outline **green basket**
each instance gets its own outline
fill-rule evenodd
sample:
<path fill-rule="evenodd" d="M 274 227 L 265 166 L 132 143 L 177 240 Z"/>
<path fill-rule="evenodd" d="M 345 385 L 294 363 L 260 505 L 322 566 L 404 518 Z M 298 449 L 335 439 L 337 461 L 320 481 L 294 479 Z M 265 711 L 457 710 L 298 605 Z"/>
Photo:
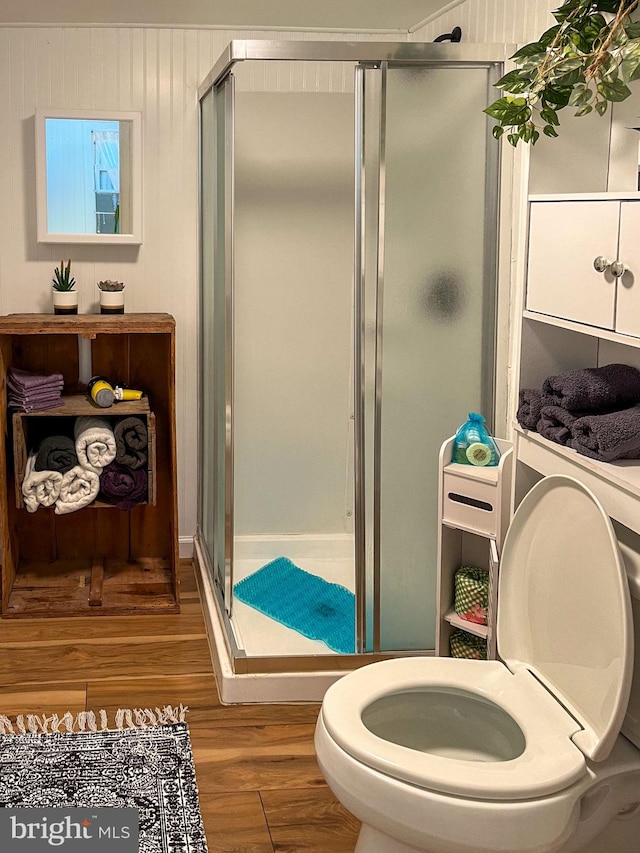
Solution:
<path fill-rule="evenodd" d="M 489 570 L 472 567 L 462 567 L 455 573 L 455 588 L 454 609 L 456 614 L 468 621 L 478 624 L 486 625 L 488 614 L 489 588 Z"/>
<path fill-rule="evenodd" d="M 451 657 L 483 660 L 487 660 L 487 644 L 485 640 L 460 629 L 455 629 L 451 635 L 450 640 Z"/>

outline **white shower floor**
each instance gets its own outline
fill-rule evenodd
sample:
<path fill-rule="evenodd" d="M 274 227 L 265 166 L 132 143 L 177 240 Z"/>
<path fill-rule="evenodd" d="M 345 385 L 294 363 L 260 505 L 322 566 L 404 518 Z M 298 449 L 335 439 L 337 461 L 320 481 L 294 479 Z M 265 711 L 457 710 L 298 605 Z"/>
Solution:
<path fill-rule="evenodd" d="M 272 619 L 234 598 L 232 619 L 231 620 L 238 647 L 244 650 L 248 656 L 286 656 L 327 654 L 331 655 L 338 654 L 327 647 L 323 642 L 312 640 Z M 353 558 L 304 558 L 296 557 L 291 559 L 300 568 L 310 573 L 318 575 L 328 582 L 340 584 L 355 593 L 355 575 Z M 243 559 L 235 561 L 234 584 L 264 566 L 270 560 L 258 559 Z"/>

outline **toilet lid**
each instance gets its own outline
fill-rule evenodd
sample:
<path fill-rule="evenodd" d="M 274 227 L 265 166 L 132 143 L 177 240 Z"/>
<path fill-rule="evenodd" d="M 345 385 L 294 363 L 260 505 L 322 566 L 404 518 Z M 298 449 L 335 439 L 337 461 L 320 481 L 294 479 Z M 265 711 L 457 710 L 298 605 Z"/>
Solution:
<path fill-rule="evenodd" d="M 629 698 L 633 660 L 633 639 L 631 606 L 625 570 L 611 522 L 595 495 L 579 481 L 569 476 L 555 475 L 540 480 L 520 503 L 507 533 L 500 562 L 497 634 L 498 654 L 513 673 L 525 668 L 546 686 L 582 727 L 571 739 L 587 757 L 597 761 L 608 757 L 621 727 Z"/>

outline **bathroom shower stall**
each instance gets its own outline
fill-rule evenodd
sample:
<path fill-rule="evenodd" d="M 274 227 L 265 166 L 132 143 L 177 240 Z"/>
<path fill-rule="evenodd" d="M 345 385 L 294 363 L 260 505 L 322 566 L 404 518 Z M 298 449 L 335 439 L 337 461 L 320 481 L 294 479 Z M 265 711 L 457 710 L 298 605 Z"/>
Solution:
<path fill-rule="evenodd" d="M 433 649 L 436 621 L 438 448 L 472 410 L 483 413 L 490 427 L 504 428 L 496 372 L 506 361 L 505 335 L 498 334 L 501 306 L 497 258 L 501 156 L 483 109 L 493 98 L 492 85 L 502 74 L 506 46 L 444 44 L 233 41 L 200 87 L 201 159 L 200 450 L 199 521 L 196 550 L 210 618 L 234 674 L 343 670 L 380 657 Z M 239 583 L 281 558 L 307 573 L 352 592 L 352 649 L 337 651 L 242 599 Z M 301 615 L 297 589 L 275 576 L 267 595 Z"/>

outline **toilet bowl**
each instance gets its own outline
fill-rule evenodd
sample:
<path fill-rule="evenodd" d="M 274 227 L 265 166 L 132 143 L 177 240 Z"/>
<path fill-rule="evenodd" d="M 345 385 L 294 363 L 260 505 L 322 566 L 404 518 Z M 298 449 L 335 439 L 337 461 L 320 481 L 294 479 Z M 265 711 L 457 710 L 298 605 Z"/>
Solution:
<path fill-rule="evenodd" d="M 363 823 L 356 853 L 575 853 L 628 853 L 640 844 L 640 747 L 622 734 L 633 678 L 633 621 L 625 569 L 611 522 L 593 494 L 574 478 L 555 476 L 540 481 L 523 500 L 508 531 L 501 559 L 497 624 L 498 661 L 416 657 L 384 661 L 355 670 L 328 688 L 316 727 L 316 750 L 320 766 L 335 796 Z"/>

